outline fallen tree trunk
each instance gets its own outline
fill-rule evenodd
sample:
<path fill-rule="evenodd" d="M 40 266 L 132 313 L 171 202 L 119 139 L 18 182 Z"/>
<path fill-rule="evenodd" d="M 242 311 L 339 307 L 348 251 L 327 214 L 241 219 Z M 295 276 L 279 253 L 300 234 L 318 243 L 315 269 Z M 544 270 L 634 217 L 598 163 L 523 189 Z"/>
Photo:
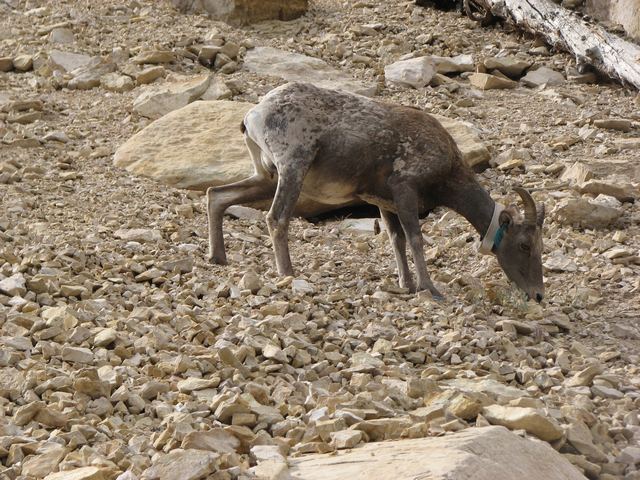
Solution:
<path fill-rule="evenodd" d="M 640 46 L 609 33 L 598 24 L 589 24 L 574 12 L 554 4 L 549 0 L 472 0 L 473 4 L 483 7 L 494 16 L 500 17 L 527 31 L 541 35 L 555 48 L 567 51 L 575 55 L 578 68 L 582 72 L 587 65 L 608 76 L 640 89 Z"/>

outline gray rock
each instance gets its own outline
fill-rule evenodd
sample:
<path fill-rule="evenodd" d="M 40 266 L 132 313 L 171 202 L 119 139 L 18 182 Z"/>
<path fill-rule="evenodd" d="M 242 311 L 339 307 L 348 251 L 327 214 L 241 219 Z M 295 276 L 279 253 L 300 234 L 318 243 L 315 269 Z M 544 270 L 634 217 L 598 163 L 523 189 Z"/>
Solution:
<path fill-rule="evenodd" d="M 91 60 L 88 64 L 81 67 L 70 72 L 73 77 L 69 82 L 67 86 L 71 89 L 86 90 L 99 86 L 103 76 L 115 71 L 116 65 L 109 61 L 103 61 L 96 57 Z"/>
<path fill-rule="evenodd" d="M 322 60 L 304 55 L 285 51 L 269 47 L 258 47 L 248 51 L 245 57 L 244 67 L 248 70 L 257 74 L 279 77 L 292 82 L 296 81 L 311 83 L 319 87 L 352 92 L 367 96 L 374 96 L 377 90 L 376 85 L 353 80 L 349 75 L 335 69 Z"/>
<path fill-rule="evenodd" d="M 379 218 L 360 218 L 358 219 L 346 219 L 340 222 L 339 226 L 340 230 L 357 234 L 372 235 L 380 233 L 382 224 Z"/>
<path fill-rule="evenodd" d="M 70 72 L 87 65 L 91 62 L 93 57 L 87 55 L 61 51 L 57 50 L 52 50 L 49 54 L 49 60 L 48 65 L 53 70 L 60 70 L 64 72 Z"/>
<path fill-rule="evenodd" d="M 162 240 L 162 235 L 159 230 L 149 229 L 121 229 L 114 232 L 115 237 L 128 241 L 132 241 L 144 243 L 145 242 L 157 242 Z"/>
<path fill-rule="evenodd" d="M 26 292 L 26 280 L 21 273 L 17 273 L 1 280 L 0 281 L 0 293 L 12 296 L 23 296 Z"/>
<path fill-rule="evenodd" d="M 591 392 L 596 396 L 604 398 L 613 399 L 620 399 L 624 398 L 624 394 L 620 391 L 614 388 L 602 386 L 603 385 L 593 385 L 591 388 Z"/>
<path fill-rule="evenodd" d="M 109 73 L 101 77 L 100 80 L 102 87 L 107 90 L 121 93 L 127 91 L 132 90 L 135 86 L 134 82 L 131 77 L 113 72 L 114 73 Z"/>
<path fill-rule="evenodd" d="M 75 39 L 73 31 L 67 28 L 54 28 L 51 32 L 49 36 L 49 41 L 52 43 L 65 44 L 74 43 Z"/>
<path fill-rule="evenodd" d="M 544 85 L 550 86 L 559 85 L 565 82 L 565 78 L 561 73 L 546 67 L 541 67 L 536 70 L 530 71 L 521 79 L 522 83 L 530 87 L 538 87 Z"/>
<path fill-rule="evenodd" d="M 551 271 L 558 272 L 575 272 L 579 269 L 577 265 L 571 258 L 564 254 L 560 250 L 556 250 L 545 257 L 543 265 L 546 269 Z"/>
<path fill-rule="evenodd" d="M 222 100 L 231 98 L 233 95 L 232 91 L 228 88 L 226 84 L 215 75 L 211 80 L 207 89 L 204 93 L 200 98 L 200 100 L 208 101 L 217 100 Z"/>
<path fill-rule="evenodd" d="M 622 463 L 629 465 L 640 465 L 640 447 L 632 446 L 627 446 L 622 450 L 616 459 L 617 462 Z"/>
<path fill-rule="evenodd" d="M 385 78 L 387 82 L 395 85 L 411 87 L 418 89 L 422 88 L 430 83 L 436 71 L 434 62 L 431 58 L 425 56 L 396 62 L 385 67 Z"/>
<path fill-rule="evenodd" d="M 302 295 L 309 294 L 313 294 L 315 291 L 315 287 L 307 281 L 303 279 L 294 279 L 292 282 L 292 291 L 297 294 Z"/>
<path fill-rule="evenodd" d="M 159 87 L 149 87 L 144 91 L 134 100 L 133 107 L 134 111 L 143 116 L 155 119 L 181 108 L 201 97 L 208 90 L 211 79 L 210 74 L 205 74 L 192 77 L 182 77 L 177 81 L 172 82 Z"/>

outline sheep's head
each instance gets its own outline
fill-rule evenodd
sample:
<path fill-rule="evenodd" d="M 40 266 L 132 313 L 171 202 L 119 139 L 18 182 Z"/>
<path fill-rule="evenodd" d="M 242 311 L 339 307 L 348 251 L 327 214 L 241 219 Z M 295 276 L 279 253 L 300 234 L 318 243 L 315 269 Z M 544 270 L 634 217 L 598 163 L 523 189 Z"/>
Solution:
<path fill-rule="evenodd" d="M 520 196 L 524 204 L 524 216 L 521 215 L 516 207 L 512 205 L 506 208 L 500 213 L 499 220 L 500 228 L 503 233 L 502 239 L 494 250 L 499 263 L 508 278 L 526 293 L 529 298 L 540 302 L 544 296 L 544 289 L 541 256 L 543 250 L 542 229 L 545 213 L 544 203 L 537 208 L 535 203 L 528 191 L 520 187 L 513 188 Z"/>

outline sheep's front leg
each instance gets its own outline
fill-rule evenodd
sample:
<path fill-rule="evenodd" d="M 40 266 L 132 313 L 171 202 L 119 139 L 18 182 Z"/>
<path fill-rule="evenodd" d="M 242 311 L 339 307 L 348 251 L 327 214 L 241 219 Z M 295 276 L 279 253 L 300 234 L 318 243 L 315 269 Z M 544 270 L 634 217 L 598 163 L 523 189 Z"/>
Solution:
<path fill-rule="evenodd" d="M 427 270 L 423 247 L 423 240 L 419 222 L 418 202 L 419 198 L 415 190 L 403 184 L 393 189 L 393 196 L 398 212 L 398 217 L 409 243 L 417 273 L 418 290 L 429 290 L 435 299 L 440 300 L 444 298 L 442 294 L 438 291 L 431 280 Z"/>
<path fill-rule="evenodd" d="M 259 175 L 255 175 L 247 179 L 232 184 L 215 187 L 210 187 L 207 191 L 207 209 L 209 228 L 209 244 L 210 250 L 209 261 L 222 265 L 227 265 L 223 234 L 223 219 L 224 213 L 229 206 L 237 204 L 266 200 L 272 197 L 276 188 L 274 181 Z"/>
<path fill-rule="evenodd" d="M 396 214 L 386 210 L 380 209 L 381 216 L 384 222 L 395 257 L 398 269 L 399 279 L 399 283 L 401 287 L 406 288 L 411 292 L 415 292 L 416 287 L 409 269 L 406 253 L 406 238 L 398 217 Z"/>

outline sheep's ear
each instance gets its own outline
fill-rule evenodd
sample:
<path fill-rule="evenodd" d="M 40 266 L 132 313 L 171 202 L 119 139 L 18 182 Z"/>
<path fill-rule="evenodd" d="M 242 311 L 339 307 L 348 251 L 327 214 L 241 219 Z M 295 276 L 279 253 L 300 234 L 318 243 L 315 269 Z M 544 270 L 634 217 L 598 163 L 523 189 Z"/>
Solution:
<path fill-rule="evenodd" d="M 512 212 L 511 213 L 510 208 L 507 208 L 502 211 L 499 216 L 499 224 L 502 228 L 503 226 L 508 230 L 510 226 L 514 223 L 514 216 Z"/>

